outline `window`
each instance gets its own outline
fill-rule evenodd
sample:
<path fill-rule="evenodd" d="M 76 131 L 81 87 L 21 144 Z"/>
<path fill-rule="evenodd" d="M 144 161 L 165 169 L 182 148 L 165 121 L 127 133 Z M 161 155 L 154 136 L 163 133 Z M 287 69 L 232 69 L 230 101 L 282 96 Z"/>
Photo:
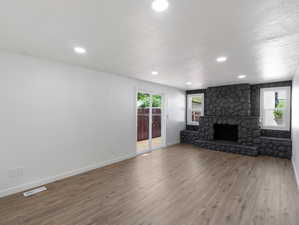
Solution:
<path fill-rule="evenodd" d="M 286 130 L 290 130 L 290 87 L 278 87 L 276 88 L 265 88 L 261 89 L 261 105 L 260 110 L 262 129 Z"/>
<path fill-rule="evenodd" d="M 199 119 L 202 116 L 204 116 L 204 95 L 203 93 L 201 94 L 196 94 L 188 95 L 187 102 L 188 105 L 187 106 L 188 109 L 187 114 L 187 120 L 189 125 L 198 125 Z"/>

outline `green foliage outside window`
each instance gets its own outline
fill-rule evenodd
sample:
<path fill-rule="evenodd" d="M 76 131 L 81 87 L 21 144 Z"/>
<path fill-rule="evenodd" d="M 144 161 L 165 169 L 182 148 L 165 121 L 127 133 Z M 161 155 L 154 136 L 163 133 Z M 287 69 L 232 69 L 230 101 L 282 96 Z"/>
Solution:
<path fill-rule="evenodd" d="M 152 98 L 153 103 L 152 101 L 152 107 L 161 107 L 161 103 L 162 99 L 161 96 L 157 95 L 153 95 Z"/>
<path fill-rule="evenodd" d="M 142 108 L 146 108 L 150 107 L 150 96 L 149 94 L 139 93 L 138 94 L 138 107 Z M 152 95 L 152 107 L 161 107 L 161 105 L 162 97 L 158 95 Z"/>
<path fill-rule="evenodd" d="M 200 97 L 193 97 L 192 99 L 192 103 L 198 104 L 202 104 L 202 98 Z"/>
<path fill-rule="evenodd" d="M 274 117 L 276 120 L 280 120 L 283 119 L 283 110 L 280 109 L 283 109 L 285 106 L 285 100 L 283 99 L 277 99 L 277 103 L 278 103 L 275 110 L 273 112 Z"/>
<path fill-rule="evenodd" d="M 281 99 L 279 99 L 279 104 L 278 102 L 277 108 L 284 108 L 285 106 L 285 100 Z"/>

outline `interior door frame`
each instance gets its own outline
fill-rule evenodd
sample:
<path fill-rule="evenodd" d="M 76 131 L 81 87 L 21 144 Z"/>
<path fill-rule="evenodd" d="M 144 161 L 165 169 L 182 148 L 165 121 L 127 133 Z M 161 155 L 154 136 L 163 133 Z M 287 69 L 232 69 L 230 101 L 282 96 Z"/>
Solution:
<path fill-rule="evenodd" d="M 136 88 L 135 93 L 135 100 L 134 98 L 135 110 L 136 127 L 135 136 L 135 143 L 136 149 L 135 151 L 138 155 L 148 153 L 165 147 L 166 145 L 166 113 L 167 115 L 166 108 L 166 95 L 163 93 L 157 91 L 157 92 L 150 90 L 138 88 Z M 138 112 L 137 101 L 138 93 L 150 94 L 150 100 L 149 121 L 149 149 L 146 150 L 142 152 L 137 152 L 137 147 L 138 127 Z M 161 130 L 162 142 L 161 146 L 154 148 L 152 148 L 152 95 L 160 95 L 162 98 L 161 105 L 162 103 L 161 110 Z"/>

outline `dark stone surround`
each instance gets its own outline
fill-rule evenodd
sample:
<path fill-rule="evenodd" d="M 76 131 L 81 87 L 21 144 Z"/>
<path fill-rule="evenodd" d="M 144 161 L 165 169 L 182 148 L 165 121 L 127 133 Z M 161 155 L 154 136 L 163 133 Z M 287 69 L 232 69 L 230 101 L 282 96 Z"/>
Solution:
<path fill-rule="evenodd" d="M 239 136 L 238 140 L 238 144 L 243 145 L 253 145 L 253 141 L 254 139 L 259 137 L 260 135 L 259 122 L 257 117 L 223 117 L 209 116 L 205 116 L 200 119 L 199 126 L 199 139 L 204 140 L 212 141 L 214 138 L 214 127 L 213 129 L 214 124 L 219 124 L 238 125 L 238 136 Z"/>
<path fill-rule="evenodd" d="M 292 143 L 290 137 L 292 132 L 288 131 L 264 130 L 260 129 L 259 120 L 260 88 L 287 86 L 291 86 L 291 81 L 266 84 L 257 84 L 253 85 L 245 84 L 213 87 L 196 91 L 187 91 L 187 94 L 205 93 L 205 116 L 200 118 L 199 126 L 187 125 L 187 130 L 181 132 L 181 142 L 194 144 L 200 147 L 215 150 L 248 155 L 255 156 L 259 154 L 290 159 L 292 154 Z M 214 124 L 238 125 L 238 142 L 223 142 L 214 140 Z"/>

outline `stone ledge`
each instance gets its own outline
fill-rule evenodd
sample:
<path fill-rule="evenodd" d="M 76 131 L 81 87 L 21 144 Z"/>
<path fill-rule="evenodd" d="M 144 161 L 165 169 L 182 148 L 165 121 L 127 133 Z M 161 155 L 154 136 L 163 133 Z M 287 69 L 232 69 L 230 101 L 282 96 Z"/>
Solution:
<path fill-rule="evenodd" d="M 259 149 L 259 153 L 260 155 L 264 155 L 276 157 L 283 158 L 291 159 L 292 153 L 292 140 L 288 138 L 284 138 L 266 137 L 263 136 L 259 138 L 259 144 L 258 142 Z"/>
<path fill-rule="evenodd" d="M 196 142 L 195 140 L 195 145 L 200 146 L 198 147 L 204 148 L 210 150 L 222 151 L 225 152 L 239 154 L 251 156 L 258 156 L 258 147 L 253 146 L 239 145 L 239 144 L 223 142 L 215 141 L 197 140 Z"/>
<path fill-rule="evenodd" d="M 293 141 L 289 138 L 279 138 L 275 137 L 261 136 L 260 139 L 270 141 L 275 141 L 289 143 L 291 144 L 292 142 Z"/>
<path fill-rule="evenodd" d="M 218 118 L 231 119 L 231 118 L 236 119 L 259 119 L 259 117 L 257 116 L 235 116 L 229 115 L 221 116 L 211 115 L 208 115 L 204 116 L 201 117 L 205 118 L 216 118 L 214 117 Z"/>
<path fill-rule="evenodd" d="M 182 132 L 192 134 L 198 134 L 198 131 L 194 130 L 186 130 L 188 129 L 181 131 Z"/>

